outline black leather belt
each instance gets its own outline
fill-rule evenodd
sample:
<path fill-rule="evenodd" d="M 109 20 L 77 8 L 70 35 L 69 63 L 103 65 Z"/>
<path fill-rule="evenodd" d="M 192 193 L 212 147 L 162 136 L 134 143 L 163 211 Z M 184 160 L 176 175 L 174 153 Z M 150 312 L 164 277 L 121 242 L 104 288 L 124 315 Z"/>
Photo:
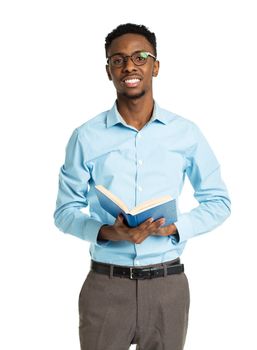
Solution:
<path fill-rule="evenodd" d="M 96 262 L 92 260 L 91 263 L 91 270 L 102 274 L 111 275 L 111 269 L 113 266 L 113 273 L 112 271 L 113 276 L 118 277 L 128 278 L 133 280 L 136 279 L 149 279 L 159 277 L 165 277 L 165 269 L 163 266 L 153 267 L 138 268 L 130 267 L 124 267 L 120 266 L 101 263 Z M 167 267 L 167 275 L 175 274 L 179 274 L 184 272 L 184 265 L 178 260 L 171 264 L 165 264 Z"/>

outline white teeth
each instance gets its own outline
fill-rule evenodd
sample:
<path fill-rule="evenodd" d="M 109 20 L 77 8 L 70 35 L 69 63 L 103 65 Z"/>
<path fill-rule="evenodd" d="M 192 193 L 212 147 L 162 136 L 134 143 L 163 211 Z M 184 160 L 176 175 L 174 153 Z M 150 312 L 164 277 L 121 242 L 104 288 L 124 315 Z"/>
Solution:
<path fill-rule="evenodd" d="M 134 79 L 128 79 L 124 81 L 127 83 L 135 83 L 140 81 L 140 80 L 136 78 Z"/>

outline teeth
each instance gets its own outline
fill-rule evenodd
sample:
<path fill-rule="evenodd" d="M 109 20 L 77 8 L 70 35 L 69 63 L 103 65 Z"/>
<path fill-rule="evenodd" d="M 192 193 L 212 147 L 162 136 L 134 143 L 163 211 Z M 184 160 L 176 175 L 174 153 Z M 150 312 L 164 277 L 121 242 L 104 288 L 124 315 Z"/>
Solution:
<path fill-rule="evenodd" d="M 127 83 L 135 83 L 140 81 L 140 80 L 136 78 L 134 79 L 128 79 L 124 81 Z"/>

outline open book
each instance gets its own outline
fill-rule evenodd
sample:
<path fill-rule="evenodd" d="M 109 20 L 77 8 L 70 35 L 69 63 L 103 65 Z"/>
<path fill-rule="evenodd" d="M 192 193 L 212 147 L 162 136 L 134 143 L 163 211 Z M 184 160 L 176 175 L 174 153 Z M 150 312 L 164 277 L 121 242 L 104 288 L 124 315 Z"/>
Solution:
<path fill-rule="evenodd" d="M 130 210 L 123 201 L 108 190 L 102 185 L 95 186 L 97 196 L 100 203 L 101 207 L 114 217 L 117 218 L 118 214 L 122 214 L 126 221 L 129 227 L 133 227 L 137 226 L 143 222 L 151 217 L 155 220 L 154 221 L 160 218 L 165 218 L 165 222 L 164 226 L 168 225 L 177 221 L 177 217 L 176 200 L 169 195 L 164 196 L 159 198 L 146 201 L 138 205 Z"/>

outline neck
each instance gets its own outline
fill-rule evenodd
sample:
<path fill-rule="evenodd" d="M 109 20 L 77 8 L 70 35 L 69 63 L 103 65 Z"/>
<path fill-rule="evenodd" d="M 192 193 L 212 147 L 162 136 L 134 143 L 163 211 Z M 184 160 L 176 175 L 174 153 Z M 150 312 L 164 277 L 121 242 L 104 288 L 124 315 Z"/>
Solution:
<path fill-rule="evenodd" d="M 117 108 L 119 112 L 128 125 L 131 125 L 139 130 L 143 128 L 145 124 L 149 121 L 152 115 L 154 104 L 153 95 L 144 96 L 134 99 L 130 99 L 126 97 L 117 95 Z"/>

